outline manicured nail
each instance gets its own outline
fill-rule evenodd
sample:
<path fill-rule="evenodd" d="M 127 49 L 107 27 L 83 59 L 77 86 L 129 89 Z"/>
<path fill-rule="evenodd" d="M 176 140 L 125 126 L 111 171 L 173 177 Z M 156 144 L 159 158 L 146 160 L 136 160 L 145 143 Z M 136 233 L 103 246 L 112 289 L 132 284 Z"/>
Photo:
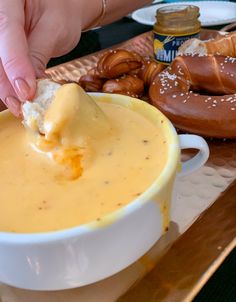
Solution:
<path fill-rule="evenodd" d="M 21 110 L 20 101 L 16 98 L 13 96 L 9 96 L 5 98 L 4 102 L 12 113 L 16 116 L 19 117 L 21 116 Z"/>
<path fill-rule="evenodd" d="M 31 93 L 31 89 L 29 85 L 28 85 L 26 81 L 20 78 L 18 78 L 14 80 L 14 85 L 15 91 L 20 99 L 20 101 L 24 101 L 28 99 Z"/>

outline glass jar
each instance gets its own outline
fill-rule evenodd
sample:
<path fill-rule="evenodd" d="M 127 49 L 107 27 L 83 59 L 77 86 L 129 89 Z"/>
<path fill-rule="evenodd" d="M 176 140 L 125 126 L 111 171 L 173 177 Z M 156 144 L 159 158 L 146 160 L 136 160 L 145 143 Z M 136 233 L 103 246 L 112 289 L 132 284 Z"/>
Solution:
<path fill-rule="evenodd" d="M 177 53 L 179 47 L 182 43 L 191 38 L 199 38 L 199 34 L 201 26 L 201 24 L 198 18 L 200 14 L 198 6 L 190 5 L 169 5 L 161 8 L 157 10 L 156 14 L 156 18 L 157 22 L 155 23 L 153 31 L 154 45 L 154 56 L 157 61 L 165 64 L 169 64 L 175 57 Z"/>

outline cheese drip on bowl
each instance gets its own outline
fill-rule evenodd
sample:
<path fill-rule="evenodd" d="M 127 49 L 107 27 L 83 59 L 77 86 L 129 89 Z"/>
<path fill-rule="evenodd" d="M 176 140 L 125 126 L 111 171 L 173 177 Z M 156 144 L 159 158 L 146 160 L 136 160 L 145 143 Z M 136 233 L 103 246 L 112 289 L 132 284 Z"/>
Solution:
<path fill-rule="evenodd" d="M 94 150 L 96 140 L 100 140 L 107 136 L 111 132 L 111 128 L 108 119 L 100 108 L 93 100 L 80 86 L 74 83 L 59 85 L 54 82 L 52 88 L 56 93 L 50 96 L 49 100 L 44 95 L 44 105 L 37 103 L 41 108 L 36 107 L 38 110 L 32 112 L 32 103 L 28 102 L 23 106 L 23 114 L 25 118 L 25 124 L 29 130 L 30 140 L 31 144 L 37 151 L 44 152 L 57 163 L 64 167 L 64 176 L 69 179 L 75 179 L 81 176 L 86 159 L 90 157 Z"/>

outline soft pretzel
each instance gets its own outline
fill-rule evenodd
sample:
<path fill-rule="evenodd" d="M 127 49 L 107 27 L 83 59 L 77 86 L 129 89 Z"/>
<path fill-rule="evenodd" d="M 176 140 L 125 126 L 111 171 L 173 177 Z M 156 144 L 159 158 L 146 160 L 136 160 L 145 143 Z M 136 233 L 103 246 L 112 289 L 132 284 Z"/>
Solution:
<path fill-rule="evenodd" d="M 104 54 L 100 59 L 97 64 L 97 71 L 100 77 L 111 79 L 112 78 L 116 78 L 139 68 L 142 66 L 142 59 L 137 53 L 126 51 L 128 50 L 121 49 L 117 49 L 119 50 L 111 50 Z"/>
<path fill-rule="evenodd" d="M 178 50 L 178 54 L 182 55 L 185 54 L 193 54 L 191 55 L 198 54 L 203 55 L 212 54 L 216 54 L 225 56 L 236 57 L 236 32 L 226 34 L 219 37 L 215 39 L 213 39 L 206 41 L 202 41 L 196 38 L 190 39 L 185 42 L 180 46 Z"/>
<path fill-rule="evenodd" d="M 99 77 L 100 76 L 90 74 L 86 74 L 86 75 L 81 76 L 79 80 L 79 84 L 85 91 L 90 92 L 100 92 L 102 89 L 103 85 L 105 81 L 104 79 Z"/>
<path fill-rule="evenodd" d="M 149 89 L 149 95 L 152 103 L 162 111 L 178 128 L 207 136 L 225 138 L 236 138 L 236 58 L 208 55 L 210 56 L 178 56 L 167 69 L 158 75 L 154 80 Z M 200 91 L 204 94 L 197 93 L 192 91 Z"/>
<path fill-rule="evenodd" d="M 86 91 L 97 92 L 103 92 L 123 94 L 135 97 L 141 97 L 144 92 L 144 86 L 149 87 L 155 76 L 163 70 L 166 66 L 155 61 L 153 59 L 140 57 L 137 53 L 122 49 L 107 51 L 99 60 L 96 67 L 88 71 L 86 75 L 80 76 L 79 83 Z"/>
<path fill-rule="evenodd" d="M 133 97 L 137 97 L 135 98 L 142 96 L 142 95 L 144 91 L 144 82 L 136 76 L 134 75 L 125 75 L 118 79 L 113 79 L 106 81 L 103 87 L 102 91 L 108 93 L 115 93 L 127 95 Z"/>
<path fill-rule="evenodd" d="M 145 59 L 141 68 L 140 68 L 138 73 L 138 77 L 144 81 L 145 86 L 149 87 L 153 80 L 157 75 L 158 74 L 166 68 L 167 67 L 163 64 L 157 62 L 152 59 L 146 59 L 146 61 Z"/>

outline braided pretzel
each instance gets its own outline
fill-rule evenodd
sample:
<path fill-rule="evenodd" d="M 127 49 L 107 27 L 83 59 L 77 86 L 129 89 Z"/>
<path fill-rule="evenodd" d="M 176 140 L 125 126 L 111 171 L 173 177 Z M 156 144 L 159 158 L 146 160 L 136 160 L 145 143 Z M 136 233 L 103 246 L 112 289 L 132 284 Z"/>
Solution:
<path fill-rule="evenodd" d="M 144 86 L 148 87 L 156 75 L 162 71 L 165 67 L 164 65 L 160 64 L 155 61 L 148 58 L 143 59 L 136 53 L 122 49 L 107 51 L 99 60 L 96 67 L 92 69 L 85 75 L 81 76 L 79 83 L 86 91 L 116 93 L 123 94 L 135 97 L 141 97 L 144 92 Z"/>
<path fill-rule="evenodd" d="M 102 91 L 106 93 L 116 93 L 138 98 L 138 97 L 142 96 L 142 95 L 144 91 L 144 82 L 136 76 L 134 75 L 125 75 L 122 77 L 117 79 L 113 79 L 106 81 L 103 87 Z"/>
<path fill-rule="evenodd" d="M 125 74 L 133 70 L 135 70 L 141 67 L 142 65 L 142 59 L 137 53 L 133 53 L 126 50 L 120 49 L 118 50 L 113 50 L 109 51 L 103 55 L 103 57 L 98 61 L 97 66 L 97 71 L 100 77 L 111 79 L 112 78 L 116 78 Z"/>
<path fill-rule="evenodd" d="M 158 63 L 157 62 L 153 60 L 147 59 L 148 60 L 144 60 L 142 67 L 139 70 L 137 76 L 144 81 L 145 86 L 149 87 L 155 77 L 162 71 L 163 71 L 166 66 L 164 64 Z"/>

